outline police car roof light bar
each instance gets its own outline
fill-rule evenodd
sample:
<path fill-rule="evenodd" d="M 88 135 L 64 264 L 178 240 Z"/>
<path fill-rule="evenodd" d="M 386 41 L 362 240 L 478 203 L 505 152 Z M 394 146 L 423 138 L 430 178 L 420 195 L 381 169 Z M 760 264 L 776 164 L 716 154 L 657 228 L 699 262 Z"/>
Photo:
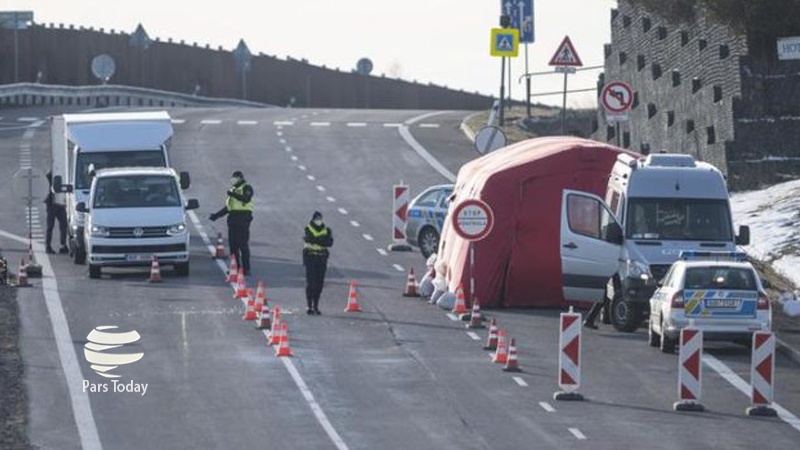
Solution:
<path fill-rule="evenodd" d="M 731 261 L 742 262 L 747 261 L 747 255 L 745 252 L 737 251 L 709 251 L 685 250 L 680 253 L 679 258 L 686 261 L 695 260 L 710 259 L 720 261 Z"/>

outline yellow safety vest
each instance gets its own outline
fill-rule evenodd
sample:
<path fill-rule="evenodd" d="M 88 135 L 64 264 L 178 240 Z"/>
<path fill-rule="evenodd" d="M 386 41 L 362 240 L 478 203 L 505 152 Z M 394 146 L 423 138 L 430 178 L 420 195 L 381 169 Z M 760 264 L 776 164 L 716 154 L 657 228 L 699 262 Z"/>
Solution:
<path fill-rule="evenodd" d="M 304 243 L 305 248 L 309 250 L 310 253 L 322 254 L 325 250 L 325 247 L 321 245 L 309 243 Z M 316 238 L 322 237 L 328 235 L 328 227 L 324 227 L 322 230 L 318 231 L 309 225 L 308 224 L 307 228 L 310 233 Z"/>
<path fill-rule="evenodd" d="M 250 202 L 245 203 L 229 195 L 226 200 L 226 205 L 228 212 L 239 211 L 253 211 L 253 205 L 252 198 Z M 242 183 L 241 185 L 233 189 L 236 194 L 242 195 L 244 191 L 244 187 L 248 184 Z"/>

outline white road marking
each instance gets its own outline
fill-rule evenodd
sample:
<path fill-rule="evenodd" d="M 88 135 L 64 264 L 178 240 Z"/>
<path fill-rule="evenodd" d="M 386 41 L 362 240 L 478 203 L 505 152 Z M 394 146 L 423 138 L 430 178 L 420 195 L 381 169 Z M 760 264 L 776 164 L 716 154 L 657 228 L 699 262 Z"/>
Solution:
<path fill-rule="evenodd" d="M 414 123 L 435 115 L 446 113 L 446 111 L 437 111 L 435 112 L 427 113 L 408 120 L 402 126 L 398 128 L 399 133 L 407 143 L 410 146 L 430 165 L 447 179 L 452 182 L 455 182 L 456 176 L 447 169 L 426 150 L 411 134 L 408 127 Z"/>
<path fill-rule="evenodd" d="M 345 125 L 348 127 L 366 127 L 367 124 L 363 122 L 349 122 Z"/>
<path fill-rule="evenodd" d="M 316 189 L 321 192 L 325 192 L 326 190 L 324 186 L 318 185 L 317 184 Z"/>
<path fill-rule="evenodd" d="M 344 208 L 340 208 L 339 207 L 338 212 L 343 215 L 347 215 L 348 213 Z"/>
<path fill-rule="evenodd" d="M 476 341 L 479 341 L 481 338 L 474 332 L 471 331 L 467 332 L 467 334 L 470 338 Z"/>
<path fill-rule="evenodd" d="M 315 399 L 313 395 L 297 369 L 292 362 L 290 358 L 284 357 L 279 358 L 284 364 L 318 421 L 325 431 L 331 440 L 339 450 L 348 450 L 349 448 L 335 429 L 322 408 Z M 189 215 L 198 233 L 211 252 L 214 252 L 214 247 L 199 221 L 194 211 L 189 211 Z M 227 274 L 227 267 L 223 259 L 215 260 L 223 275 Z M 262 330 L 263 334 L 267 336 L 267 330 Z M 70 338 L 70 349 L 72 340 Z"/>
<path fill-rule="evenodd" d="M 460 319 L 452 313 L 446 313 L 447 317 L 451 319 L 449 320 L 456 321 L 460 321 Z"/>
<path fill-rule="evenodd" d="M 357 221 L 353 220 L 350 222 L 353 227 L 360 227 L 360 225 Z"/>
<path fill-rule="evenodd" d="M 374 239 L 371 235 L 367 234 L 362 234 L 363 238 L 368 241 L 374 241 Z"/>
<path fill-rule="evenodd" d="M 221 124 L 221 120 L 213 119 L 205 119 L 201 121 L 201 124 L 206 125 L 216 125 Z"/>
<path fill-rule="evenodd" d="M 311 121 L 310 126 L 315 127 L 327 127 L 331 125 L 331 123 L 329 122 L 312 122 Z"/>
<path fill-rule="evenodd" d="M 280 140 L 279 138 L 279 143 L 283 145 L 287 144 L 286 143 L 286 140 L 282 138 Z"/>
<path fill-rule="evenodd" d="M 751 386 L 740 377 L 731 369 L 723 363 L 711 355 L 704 353 L 703 358 L 704 363 L 716 372 L 723 378 L 749 398 L 751 395 Z M 791 426 L 798 431 L 800 431 L 800 419 L 777 403 L 773 401 L 772 406 L 778 414 L 779 418 Z"/>
<path fill-rule="evenodd" d="M 397 264 L 393 264 L 393 266 L 397 271 L 401 272 L 405 272 L 405 270 L 401 265 Z"/>
<path fill-rule="evenodd" d="M 386 250 L 382 248 L 377 248 L 377 252 L 383 256 L 387 256 L 388 254 Z"/>
<path fill-rule="evenodd" d="M 554 412 L 556 411 L 554 407 L 549 404 L 549 403 L 542 401 L 543 402 L 539 402 L 540 407 L 542 407 L 545 411 L 550 412 Z"/>
<path fill-rule="evenodd" d="M 313 175 L 309 174 L 308 176 L 307 174 L 307 179 L 310 181 L 315 181 L 315 177 Z"/>
<path fill-rule="evenodd" d="M 279 131 L 276 132 L 277 137 L 281 137 L 283 136 L 283 132 L 279 130 Z"/>
<path fill-rule="evenodd" d="M 297 156 L 293 155 L 290 157 L 293 162 L 299 161 L 298 160 L 299 158 Z"/>
<path fill-rule="evenodd" d="M 35 122 L 39 120 L 38 118 L 32 117 L 21 117 L 17 119 L 20 122 Z"/>
<path fill-rule="evenodd" d="M 73 339 L 69 330 L 69 326 L 58 291 L 58 285 L 48 256 L 44 251 L 44 245 L 37 242 L 33 244 L 36 259 L 42 267 L 42 288 L 48 313 L 53 331 L 57 351 L 68 389 L 72 410 L 83 449 L 102 449 L 102 447 L 87 392 L 83 391 L 83 376 L 78 361 Z M 28 239 L 0 230 L 0 236 L 27 244 Z"/>
<path fill-rule="evenodd" d="M 421 128 L 438 128 L 441 126 L 437 123 L 423 123 L 418 126 Z"/>
<path fill-rule="evenodd" d="M 336 202 L 336 199 L 330 196 L 327 196 L 326 199 L 327 201 L 332 203 Z"/>
<path fill-rule="evenodd" d="M 585 440 L 587 439 L 585 435 L 577 428 L 569 428 L 570 433 L 574 435 L 578 440 Z"/>
<path fill-rule="evenodd" d="M 513 379 L 520 387 L 528 387 L 527 381 L 526 383 L 525 380 L 520 377 L 516 376 L 514 376 Z"/>
<path fill-rule="evenodd" d="M 257 125 L 258 122 L 253 120 L 240 120 L 236 122 L 239 125 Z"/>
<path fill-rule="evenodd" d="M 186 123 L 184 119 L 171 119 L 171 123 L 174 124 L 178 125 Z"/>
<path fill-rule="evenodd" d="M 292 151 L 292 148 L 288 146 L 286 148 L 285 146 L 285 151 L 289 153 L 293 152 Z"/>
<path fill-rule="evenodd" d="M 293 126 L 295 122 L 291 121 L 274 121 L 273 124 L 275 126 Z"/>
<path fill-rule="evenodd" d="M 400 123 L 385 123 L 384 122 L 383 127 L 390 128 L 398 128 L 403 125 Z"/>
<path fill-rule="evenodd" d="M 307 170 L 306 166 L 302 165 L 298 165 L 298 167 L 301 171 L 305 171 Z"/>

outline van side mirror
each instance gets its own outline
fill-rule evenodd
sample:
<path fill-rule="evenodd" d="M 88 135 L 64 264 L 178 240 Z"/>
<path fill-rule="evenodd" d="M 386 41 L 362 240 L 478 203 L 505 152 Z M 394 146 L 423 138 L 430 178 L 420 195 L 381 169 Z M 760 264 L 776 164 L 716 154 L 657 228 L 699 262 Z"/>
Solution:
<path fill-rule="evenodd" d="M 89 211 L 89 209 L 87 207 L 85 202 L 78 202 L 75 207 L 76 211 L 84 213 L 88 213 Z"/>
<path fill-rule="evenodd" d="M 607 225 L 606 236 L 606 241 L 615 244 L 621 245 L 623 242 L 623 236 L 621 227 L 617 222 L 612 222 Z"/>
<path fill-rule="evenodd" d="M 749 226 L 744 225 L 740 225 L 738 233 L 735 241 L 737 245 L 749 245 L 750 241 L 750 231 Z"/>
<path fill-rule="evenodd" d="M 184 190 L 189 188 L 190 184 L 190 176 L 188 172 L 184 171 L 183 171 L 179 173 L 180 183 L 180 188 Z"/>
<path fill-rule="evenodd" d="M 199 208 L 199 203 L 197 199 L 189 199 L 185 208 L 187 210 L 191 210 Z"/>

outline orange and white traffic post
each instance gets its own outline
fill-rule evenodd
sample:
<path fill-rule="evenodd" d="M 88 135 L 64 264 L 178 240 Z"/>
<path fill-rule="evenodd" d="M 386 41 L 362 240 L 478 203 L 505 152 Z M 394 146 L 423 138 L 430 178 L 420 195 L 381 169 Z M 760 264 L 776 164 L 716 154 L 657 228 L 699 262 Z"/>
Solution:
<path fill-rule="evenodd" d="M 267 300 L 265 296 L 265 290 L 263 281 L 258 281 L 257 286 L 255 298 L 255 309 L 258 314 L 261 310 L 263 305 L 267 304 Z"/>
<path fill-rule="evenodd" d="M 472 309 L 470 316 L 470 320 L 468 324 L 467 323 L 467 328 L 474 329 L 479 328 L 483 328 L 481 311 L 478 299 L 476 296 L 473 302 Z"/>
<path fill-rule="evenodd" d="M 280 328 L 281 318 L 280 309 L 277 305 L 273 309 L 273 314 L 271 324 L 271 329 L 268 336 L 268 345 L 277 345 L 280 340 Z"/>
<path fill-rule="evenodd" d="M 680 330 L 679 351 L 678 386 L 679 401 L 673 403 L 673 409 L 677 411 L 688 411 L 699 412 L 704 411 L 704 407 L 700 402 L 701 397 L 702 377 L 703 337 L 703 332 L 691 325 Z"/>
<path fill-rule="evenodd" d="M 218 234 L 215 249 L 213 258 L 216 259 L 224 258 L 225 256 L 225 251 L 223 242 L 222 233 L 218 231 Z"/>
<path fill-rule="evenodd" d="M 248 293 L 247 289 L 245 276 L 241 267 L 239 266 L 237 276 L 237 283 L 235 292 L 233 297 L 236 299 L 242 299 L 247 298 Z"/>
<path fill-rule="evenodd" d="M 508 349 L 508 354 L 507 361 L 503 370 L 509 372 L 520 372 L 521 370 L 519 367 L 518 361 L 517 350 L 514 338 L 511 338 Z"/>
<path fill-rule="evenodd" d="M 559 356 L 559 386 L 562 390 L 554 393 L 553 400 L 572 401 L 580 401 L 584 399 L 582 395 L 576 391 L 580 387 L 581 371 L 580 367 L 581 353 L 581 314 L 575 312 L 571 306 L 569 312 L 560 313 Z"/>
<path fill-rule="evenodd" d="M 238 284 L 238 269 L 235 255 L 231 254 L 230 257 L 229 269 L 228 274 L 225 280 L 226 283 Z"/>
<path fill-rule="evenodd" d="M 27 266 L 25 258 L 22 258 L 18 268 L 17 283 L 17 287 L 28 287 L 32 285 L 28 281 L 27 270 Z"/>
<path fill-rule="evenodd" d="M 498 343 L 498 329 L 496 325 L 496 318 L 491 318 L 489 328 L 489 333 L 485 347 L 484 345 L 484 350 L 496 350 Z"/>
<path fill-rule="evenodd" d="M 271 328 L 271 321 L 269 305 L 265 301 L 258 312 L 258 318 L 256 324 L 256 328 L 261 330 Z"/>
<path fill-rule="evenodd" d="M 466 302 L 464 293 L 463 288 L 460 283 L 456 290 L 456 300 L 453 308 L 451 313 L 457 316 L 467 313 L 468 311 L 466 307 Z"/>
<path fill-rule="evenodd" d="M 281 334 L 278 345 L 276 349 L 276 356 L 281 357 L 292 356 L 292 351 L 289 345 L 288 326 L 287 322 L 281 322 Z"/>
<path fill-rule="evenodd" d="M 753 336 L 752 341 L 751 380 L 751 406 L 746 409 L 747 416 L 763 416 L 772 417 L 777 415 L 776 410 L 772 407 L 775 366 L 775 337 L 773 333 L 768 331 L 756 331 Z"/>
<path fill-rule="evenodd" d="M 157 283 L 162 281 L 159 263 L 156 255 L 153 255 L 152 258 L 150 274 L 149 281 L 151 283 Z"/>
<path fill-rule="evenodd" d="M 492 362 L 500 364 L 506 364 L 508 359 L 508 348 L 506 338 L 506 332 L 501 329 L 498 333 L 498 341 L 497 348 L 495 352 L 492 357 Z"/>
<path fill-rule="evenodd" d="M 405 289 L 403 295 L 405 297 L 419 297 L 418 284 L 416 280 L 413 267 L 410 267 L 409 269 L 407 281 Z"/>
<path fill-rule="evenodd" d="M 344 312 L 358 312 L 362 311 L 358 303 L 357 284 L 355 281 L 351 281 L 349 286 L 348 301 L 347 305 Z"/>
<path fill-rule="evenodd" d="M 257 317 L 256 318 L 255 300 L 252 289 L 247 289 L 247 294 L 246 309 L 245 313 L 242 318 L 242 320 L 250 321 L 254 321 Z"/>

